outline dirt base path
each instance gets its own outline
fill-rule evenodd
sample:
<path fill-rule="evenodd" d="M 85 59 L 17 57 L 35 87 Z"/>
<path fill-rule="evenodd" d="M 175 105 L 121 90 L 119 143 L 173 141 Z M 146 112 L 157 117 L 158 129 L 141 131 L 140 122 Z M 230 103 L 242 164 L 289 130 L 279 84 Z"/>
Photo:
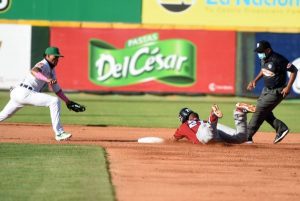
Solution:
<path fill-rule="evenodd" d="M 257 200 L 272 201 L 291 201 L 300 200 L 300 134 L 289 134 L 281 143 L 273 145 L 274 134 L 264 133 L 258 133 L 255 137 L 255 144 L 249 145 L 244 144 L 240 145 L 223 144 L 203 145 L 193 145 L 186 141 L 176 143 L 169 140 L 175 129 L 130 128 L 122 127 L 95 127 L 65 126 L 65 129 L 73 134 L 72 140 L 67 142 L 55 142 L 50 125 L 0 124 L 0 142 L 32 143 L 47 144 L 95 144 L 103 147 L 107 150 L 113 184 L 115 188 L 118 201 L 198 201 L 215 200 L 230 201 L 234 200 L 243 201 Z M 165 138 L 166 142 L 162 144 L 137 144 L 136 139 L 147 136 L 155 136 Z"/>

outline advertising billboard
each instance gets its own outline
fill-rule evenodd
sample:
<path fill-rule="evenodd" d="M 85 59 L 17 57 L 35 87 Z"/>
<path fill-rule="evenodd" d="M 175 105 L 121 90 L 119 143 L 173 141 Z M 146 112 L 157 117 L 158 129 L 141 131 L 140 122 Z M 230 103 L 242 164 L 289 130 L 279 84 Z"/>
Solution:
<path fill-rule="evenodd" d="M 0 78 L 0 89 L 9 89 L 10 87 L 15 85 L 24 77 L 25 73 L 30 70 L 31 66 L 31 32 L 32 30 L 30 25 L 18 25 L 4 24 L 0 24 L 0 71 L 1 69 Z"/>
<path fill-rule="evenodd" d="M 171 30 L 137 29 L 118 29 L 68 28 L 52 27 L 50 31 L 51 33 L 50 44 L 60 47 L 61 51 L 65 56 L 60 62 L 60 67 L 57 68 L 57 72 L 60 82 L 64 89 L 73 90 L 109 92 L 113 91 L 118 92 L 146 92 L 169 93 L 185 93 L 198 94 L 202 93 L 221 94 L 234 94 L 235 90 L 235 33 L 228 31 Z"/>
<path fill-rule="evenodd" d="M 108 1 L 90 0 L 86 1 L 80 0 L 27 0 L 0 0 L 0 19 L 15 20 L 25 20 L 32 21 L 43 20 L 48 21 L 85 22 L 116 22 L 139 23 L 141 22 L 141 0 L 112 0 Z"/>
<path fill-rule="evenodd" d="M 300 0 L 233 0 L 151 0 L 153 1 L 143 0 L 142 11 L 142 22 L 146 24 L 175 25 L 193 25 L 200 26 L 203 28 L 214 28 L 220 29 L 261 31 L 262 30 L 279 30 L 286 32 L 290 30 L 299 31 L 300 25 L 296 19 L 300 19 Z"/>

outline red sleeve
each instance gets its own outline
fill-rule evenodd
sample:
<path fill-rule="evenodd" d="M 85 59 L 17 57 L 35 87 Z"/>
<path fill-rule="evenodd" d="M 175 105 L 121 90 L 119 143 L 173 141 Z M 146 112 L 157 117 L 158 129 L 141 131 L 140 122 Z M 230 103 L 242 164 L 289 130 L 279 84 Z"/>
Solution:
<path fill-rule="evenodd" d="M 181 130 L 182 129 L 178 128 L 175 133 L 174 136 L 175 139 L 179 140 L 185 137 L 185 136 L 181 134 Z M 181 126 L 180 125 L 180 127 L 181 127 Z"/>
<path fill-rule="evenodd" d="M 180 139 L 184 138 L 184 137 L 188 139 L 190 141 L 195 144 L 199 144 L 200 143 L 196 136 L 196 132 L 194 131 L 190 128 L 189 127 L 187 123 L 183 123 L 185 124 L 181 124 L 181 125 L 176 131 L 174 135 L 175 138 L 179 140 Z"/>

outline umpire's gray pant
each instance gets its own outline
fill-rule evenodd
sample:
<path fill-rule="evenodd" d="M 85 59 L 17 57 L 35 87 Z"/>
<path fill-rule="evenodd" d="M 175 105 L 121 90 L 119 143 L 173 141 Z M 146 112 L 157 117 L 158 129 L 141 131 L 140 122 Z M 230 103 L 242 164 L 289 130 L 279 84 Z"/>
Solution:
<path fill-rule="evenodd" d="M 257 101 L 256 109 L 255 113 L 253 113 L 252 117 L 248 125 L 248 139 L 253 137 L 264 121 L 266 121 L 275 129 L 277 133 L 285 130 L 289 128 L 280 120 L 275 117 L 272 111 L 283 99 L 281 92 L 283 88 L 271 89 L 269 89 L 265 87 Z"/>

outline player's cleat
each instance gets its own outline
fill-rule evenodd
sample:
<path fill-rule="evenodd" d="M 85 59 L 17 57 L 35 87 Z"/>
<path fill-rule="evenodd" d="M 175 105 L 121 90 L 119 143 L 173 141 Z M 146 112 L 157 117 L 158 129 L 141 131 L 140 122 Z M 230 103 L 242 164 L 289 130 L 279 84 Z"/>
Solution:
<path fill-rule="evenodd" d="M 237 103 L 236 106 L 237 109 L 241 110 L 241 111 L 246 113 L 249 112 L 254 113 L 256 109 L 256 106 L 251 104 L 243 103 Z"/>
<path fill-rule="evenodd" d="M 287 129 L 282 132 L 277 133 L 274 141 L 274 144 L 278 143 L 282 140 L 283 140 L 285 136 L 289 133 L 289 129 Z"/>
<path fill-rule="evenodd" d="M 212 111 L 218 118 L 222 118 L 223 116 L 223 115 L 217 104 L 213 104 L 215 105 L 212 105 Z"/>
<path fill-rule="evenodd" d="M 58 141 L 64 141 L 69 140 L 72 136 L 72 134 L 64 132 L 61 133 L 55 136 L 55 139 Z"/>

